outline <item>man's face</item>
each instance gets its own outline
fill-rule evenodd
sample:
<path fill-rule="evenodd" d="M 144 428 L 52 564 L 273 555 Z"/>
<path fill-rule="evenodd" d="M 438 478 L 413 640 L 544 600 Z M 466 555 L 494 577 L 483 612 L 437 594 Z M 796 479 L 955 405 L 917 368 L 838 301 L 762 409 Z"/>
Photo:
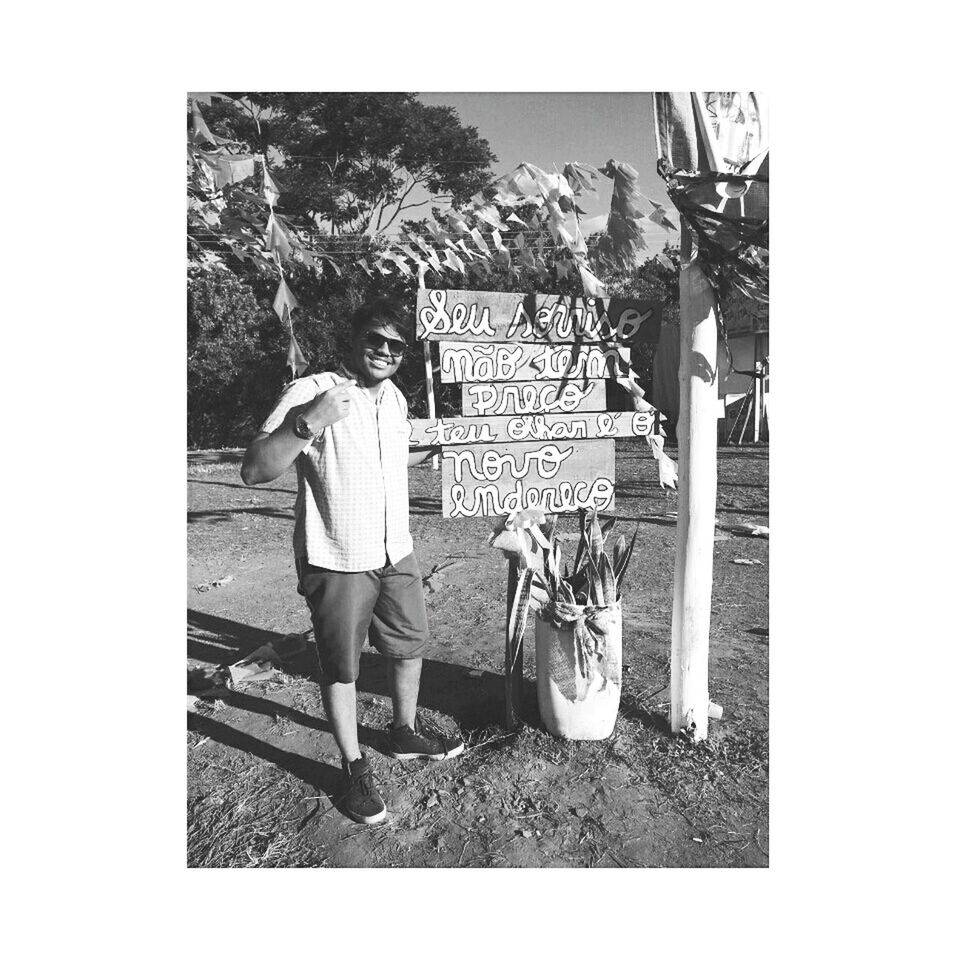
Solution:
<path fill-rule="evenodd" d="M 353 339 L 351 357 L 354 370 L 366 381 L 366 385 L 371 386 L 388 379 L 395 374 L 400 364 L 403 350 L 406 345 L 404 338 L 391 323 L 375 321 L 357 333 Z"/>

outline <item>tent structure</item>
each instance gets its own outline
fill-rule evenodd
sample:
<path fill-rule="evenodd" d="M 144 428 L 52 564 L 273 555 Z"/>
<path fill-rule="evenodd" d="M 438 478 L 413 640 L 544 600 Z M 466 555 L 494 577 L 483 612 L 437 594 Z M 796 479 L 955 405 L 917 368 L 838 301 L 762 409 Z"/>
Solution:
<path fill-rule="evenodd" d="M 723 311 L 728 344 L 720 344 L 717 357 L 718 392 L 722 407 L 718 412 L 719 438 L 721 443 L 761 442 L 768 439 L 769 375 L 769 305 L 733 294 Z"/>

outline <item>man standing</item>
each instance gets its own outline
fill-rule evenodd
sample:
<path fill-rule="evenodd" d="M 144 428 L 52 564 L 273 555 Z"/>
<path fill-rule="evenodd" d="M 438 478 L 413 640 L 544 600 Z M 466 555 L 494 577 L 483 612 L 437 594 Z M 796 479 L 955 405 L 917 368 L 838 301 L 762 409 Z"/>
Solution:
<path fill-rule="evenodd" d="M 311 614 L 320 664 L 322 700 L 343 760 L 344 782 L 343 810 L 360 823 L 378 823 L 387 813 L 357 739 L 356 688 L 361 648 L 366 637 L 387 660 L 394 719 L 387 738 L 392 756 L 399 759 L 426 757 L 434 761 L 459 755 L 465 749 L 461 740 L 448 738 L 419 719 L 416 712 L 423 650 L 428 638 L 422 583 L 409 530 L 407 466 L 425 460 L 432 451 L 410 453 L 407 402 L 390 378 L 398 371 L 406 344 L 405 321 L 401 308 L 391 300 L 377 299 L 361 307 L 351 318 L 352 335 L 350 353 L 339 369 L 299 379 L 290 384 L 246 451 L 240 475 L 247 485 L 272 481 L 296 461 L 298 488 L 295 510 L 294 546 L 300 593 L 305 596 Z"/>

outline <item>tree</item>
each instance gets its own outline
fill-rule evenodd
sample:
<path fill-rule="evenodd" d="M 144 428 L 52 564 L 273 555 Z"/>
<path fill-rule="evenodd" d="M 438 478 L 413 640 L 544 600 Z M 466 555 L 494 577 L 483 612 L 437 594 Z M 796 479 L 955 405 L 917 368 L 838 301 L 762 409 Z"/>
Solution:
<path fill-rule="evenodd" d="M 188 282 L 187 337 L 187 355 L 188 445 L 192 448 L 222 447 L 246 443 L 274 399 L 283 380 L 283 332 L 275 316 L 258 303 L 251 289 L 230 272 L 223 269 L 211 272 L 192 271 Z"/>
<path fill-rule="evenodd" d="M 279 212 L 301 223 L 310 223 L 331 234 L 379 232 L 393 225 L 404 211 L 443 199 L 459 204 L 477 192 L 491 180 L 490 165 L 497 160 L 474 127 L 462 126 L 453 107 L 424 105 L 411 93 L 252 93 L 230 93 L 231 99 L 215 99 L 204 111 L 209 128 L 214 134 L 247 144 L 253 152 L 263 154 L 279 172 L 283 187 Z M 418 186 L 430 196 L 427 200 L 415 197 Z"/>

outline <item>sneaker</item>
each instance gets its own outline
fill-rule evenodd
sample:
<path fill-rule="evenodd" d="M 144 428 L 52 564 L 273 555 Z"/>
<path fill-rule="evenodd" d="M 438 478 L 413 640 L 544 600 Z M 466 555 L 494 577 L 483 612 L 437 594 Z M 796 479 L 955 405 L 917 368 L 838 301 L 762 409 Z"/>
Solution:
<path fill-rule="evenodd" d="M 383 800 L 374 783 L 372 771 L 365 756 L 349 763 L 342 761 L 344 780 L 344 791 L 339 800 L 340 808 L 350 817 L 359 823 L 374 824 L 382 821 L 386 815 L 386 808 Z"/>
<path fill-rule="evenodd" d="M 407 726 L 391 727 L 388 734 L 388 741 L 391 754 L 394 758 L 402 760 L 421 758 L 427 758 L 434 761 L 455 757 L 464 752 L 464 745 L 461 739 L 445 736 L 441 731 L 417 717 L 414 730 Z"/>

